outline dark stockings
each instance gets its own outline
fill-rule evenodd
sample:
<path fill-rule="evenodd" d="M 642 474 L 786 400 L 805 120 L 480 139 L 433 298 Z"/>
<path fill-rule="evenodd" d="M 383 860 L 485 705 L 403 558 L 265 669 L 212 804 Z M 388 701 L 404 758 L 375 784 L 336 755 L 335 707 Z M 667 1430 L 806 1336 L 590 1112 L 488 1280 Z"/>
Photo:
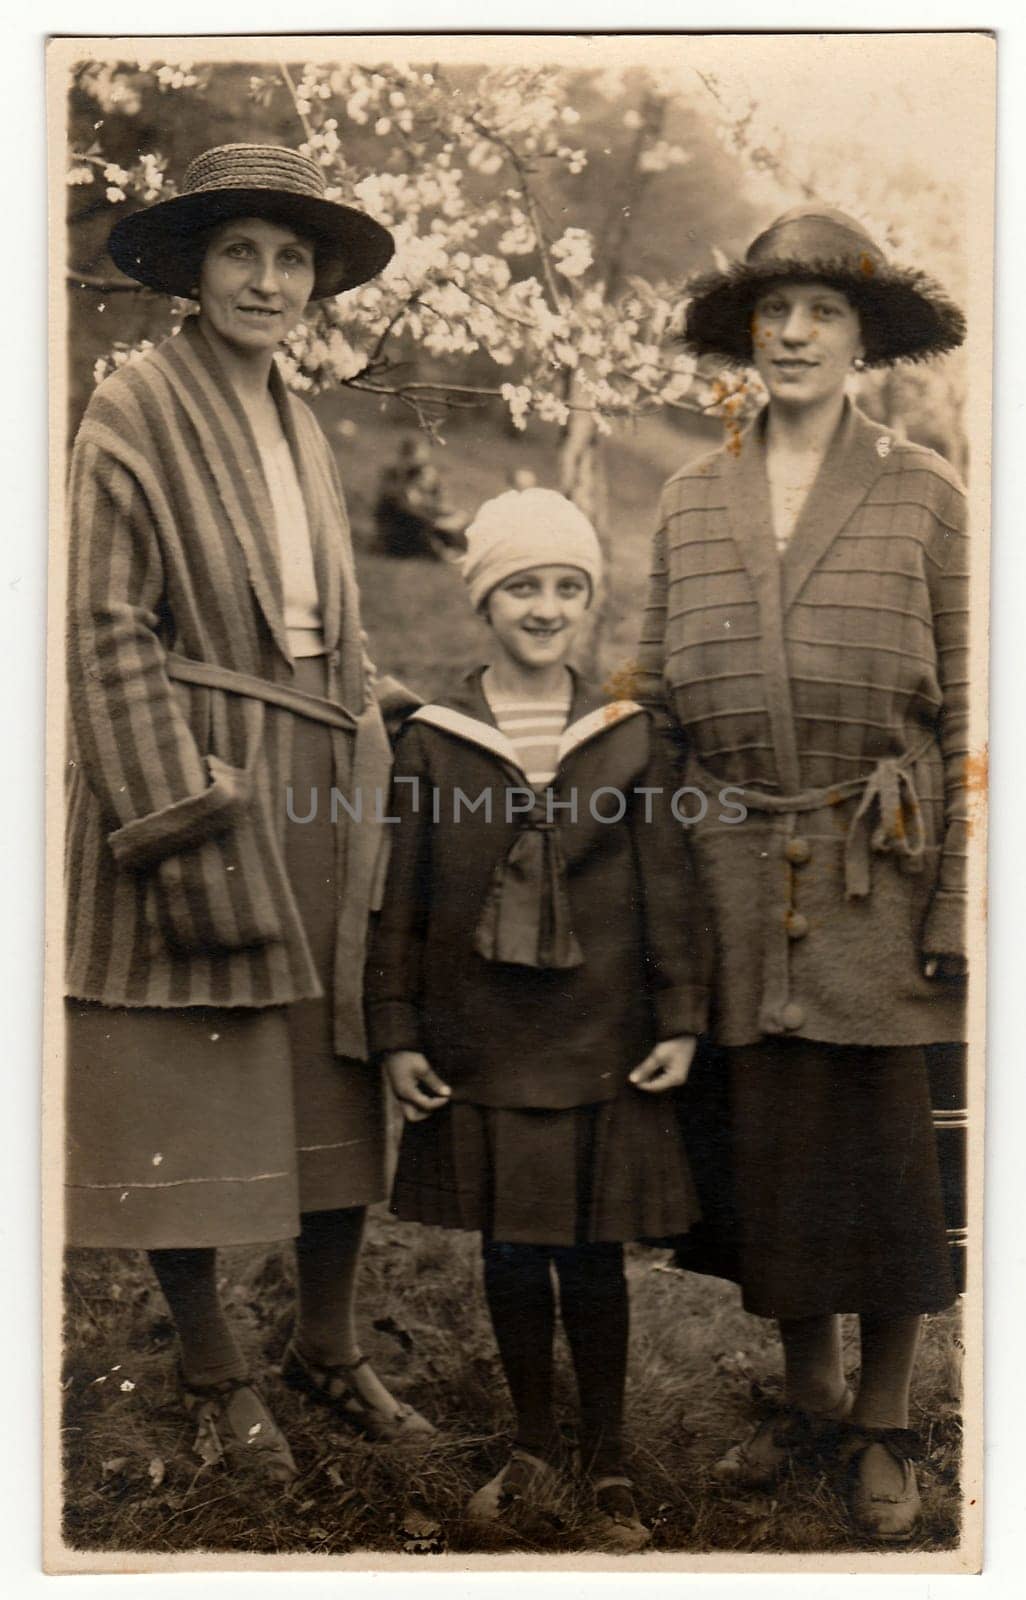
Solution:
<path fill-rule="evenodd" d="M 356 1207 L 301 1214 L 301 1232 L 295 1243 L 298 1286 L 297 1338 L 304 1354 L 315 1362 L 348 1364 L 357 1360 L 360 1354 L 355 1318 L 356 1282 L 366 1217 L 366 1208 Z"/>
<path fill-rule="evenodd" d="M 485 1241 L 483 1248 L 485 1292 L 500 1355 L 517 1418 L 516 1444 L 541 1458 L 555 1454 L 558 1439 L 553 1410 L 553 1343 L 556 1307 L 552 1268 L 559 1282 L 559 1306 L 579 1388 L 581 1464 L 596 1476 L 622 1471 L 622 1427 L 628 1339 L 629 1305 L 620 1244 L 585 1244 L 569 1247 L 553 1247 Z"/>
<path fill-rule="evenodd" d="M 359 1357 L 355 1320 L 355 1286 L 365 1220 L 365 1207 L 302 1214 L 296 1249 L 299 1311 L 297 1333 L 305 1354 L 319 1363 L 351 1363 Z M 224 1313 L 217 1287 L 217 1256 L 214 1248 L 151 1249 L 149 1257 L 180 1338 L 183 1375 L 192 1384 L 209 1384 L 246 1376 L 247 1364 Z M 371 1401 L 381 1400 L 376 1389 Z"/>
<path fill-rule="evenodd" d="M 223 1311 L 217 1285 L 216 1249 L 212 1248 L 150 1249 L 149 1259 L 166 1300 L 180 1339 L 182 1373 L 188 1383 L 204 1385 L 246 1376 L 247 1364 Z"/>

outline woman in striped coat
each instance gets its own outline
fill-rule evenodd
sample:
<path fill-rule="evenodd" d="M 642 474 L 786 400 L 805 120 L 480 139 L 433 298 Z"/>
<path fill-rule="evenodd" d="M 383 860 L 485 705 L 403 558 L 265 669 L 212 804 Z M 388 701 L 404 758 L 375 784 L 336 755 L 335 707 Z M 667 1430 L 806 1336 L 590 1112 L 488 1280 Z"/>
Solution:
<path fill-rule="evenodd" d="M 311 299 L 337 294 L 382 270 L 394 248 L 389 234 L 361 213 L 325 200 L 320 169 L 291 150 L 227 145 L 196 158 L 179 196 L 121 220 L 110 246 L 119 267 L 149 287 L 199 300 L 180 332 L 97 387 L 76 440 L 70 482 L 68 928 L 66 1241 L 72 1245 L 146 1248 L 180 1332 L 182 1396 L 208 1439 L 213 1429 L 230 1461 L 246 1458 L 279 1481 L 296 1471 L 288 1445 L 257 1390 L 217 1297 L 215 1247 L 297 1236 L 299 1310 L 284 1375 L 380 1436 L 426 1430 L 427 1423 L 393 1398 L 360 1356 L 354 1322 L 354 1286 L 366 1205 L 387 1194 L 385 1118 L 381 1077 L 366 1062 L 361 993 L 367 919 L 381 864 L 374 792 L 384 793 L 391 764 L 378 684 L 364 650 L 348 523 L 331 452 L 310 411 L 286 391 L 272 356 Z M 367 821 L 347 829 L 328 807 L 331 789 L 367 795 Z"/>
<path fill-rule="evenodd" d="M 778 1320 L 784 1344 L 786 1408 L 719 1463 L 722 1475 L 762 1485 L 781 1472 L 795 1443 L 825 1444 L 842 1424 L 857 1526 L 877 1538 L 907 1538 L 920 1506 L 907 1430 L 909 1387 L 922 1316 L 953 1300 L 923 1047 L 962 1038 L 967 754 L 966 549 L 963 490 L 946 462 L 869 421 L 844 396 L 849 370 L 927 356 L 961 342 L 962 316 L 923 275 L 892 268 L 870 237 L 843 214 L 806 207 L 782 217 L 752 244 L 743 263 L 694 285 L 685 338 L 696 352 L 758 369 L 770 401 L 749 430 L 674 475 L 664 490 L 640 654 L 641 698 L 660 710 L 696 801 L 736 784 L 744 821 L 711 803 L 690 831 L 717 948 L 713 1025 L 729 1101 L 725 1127 L 704 1127 L 696 1104 L 690 1138 L 718 1140 L 731 1178 L 733 1216 L 720 1232 L 717 1268 L 740 1281 L 747 1309 Z M 854 1404 L 842 1371 L 838 1312 L 861 1314 L 861 1383 Z"/>

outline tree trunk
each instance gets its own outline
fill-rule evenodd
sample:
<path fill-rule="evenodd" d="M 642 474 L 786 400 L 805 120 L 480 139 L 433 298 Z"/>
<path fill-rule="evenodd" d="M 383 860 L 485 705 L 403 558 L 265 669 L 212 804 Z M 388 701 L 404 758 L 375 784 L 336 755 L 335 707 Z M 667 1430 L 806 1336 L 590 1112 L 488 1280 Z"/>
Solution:
<path fill-rule="evenodd" d="M 594 610 L 591 632 L 580 658 L 581 670 L 589 677 L 598 677 L 600 670 L 600 657 L 611 599 L 610 576 L 610 551 L 608 520 L 608 487 L 604 457 L 594 419 L 589 412 L 573 411 L 565 429 L 559 455 L 559 488 L 589 519 L 596 531 L 603 554 L 606 576 Z"/>
<path fill-rule="evenodd" d="M 603 553 L 607 576 L 596 608 L 588 647 L 582 658 L 582 669 L 594 678 L 600 674 L 602 651 L 612 606 L 608 483 L 602 440 L 590 413 L 572 410 L 559 452 L 560 491 L 577 504 L 595 527 Z M 641 169 L 641 157 L 647 146 L 661 137 L 666 113 L 666 98 L 650 90 L 643 97 L 639 111 L 640 121 L 611 200 L 603 237 L 607 250 L 604 278 L 607 299 L 613 299 L 620 289 L 631 230 L 649 175 Z"/>

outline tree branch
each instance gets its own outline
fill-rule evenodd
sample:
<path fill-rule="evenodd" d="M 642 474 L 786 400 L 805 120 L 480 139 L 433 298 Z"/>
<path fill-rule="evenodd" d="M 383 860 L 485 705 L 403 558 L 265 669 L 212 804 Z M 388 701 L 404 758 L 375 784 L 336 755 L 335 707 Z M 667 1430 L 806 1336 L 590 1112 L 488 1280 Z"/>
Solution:
<path fill-rule="evenodd" d="M 283 80 L 291 98 L 295 114 L 303 129 L 305 141 L 309 142 L 312 134 L 311 126 L 307 119 L 298 109 L 298 93 L 292 76 L 286 63 L 281 61 L 280 70 Z"/>

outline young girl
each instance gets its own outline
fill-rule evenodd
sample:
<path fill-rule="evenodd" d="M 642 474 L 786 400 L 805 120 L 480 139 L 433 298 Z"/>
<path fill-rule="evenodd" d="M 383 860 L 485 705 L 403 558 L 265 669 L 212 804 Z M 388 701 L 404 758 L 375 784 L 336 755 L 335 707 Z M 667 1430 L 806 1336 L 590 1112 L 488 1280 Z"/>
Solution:
<path fill-rule="evenodd" d="M 486 1297 L 517 1420 L 512 1452 L 499 1474 L 473 1496 L 467 1514 L 485 1520 L 531 1504 L 558 1476 L 561 1449 L 553 1411 L 554 1271 L 578 1388 L 580 1458 L 593 1487 L 597 1537 L 625 1549 L 648 1542 L 624 1465 L 622 1430 L 628 1331 L 623 1241 L 665 1237 L 690 1226 L 697 1212 L 668 1091 L 684 1083 L 706 1011 L 706 961 L 690 883 L 686 835 L 671 807 L 673 787 L 645 713 L 630 701 L 607 701 L 566 665 L 601 577 L 601 555 L 593 528 L 575 506 L 549 489 L 508 491 L 483 506 L 469 529 L 463 572 L 471 602 L 491 628 L 491 663 L 470 673 L 454 696 L 416 711 L 397 746 L 393 814 L 398 816 L 386 898 L 368 966 L 369 1033 L 407 1118 L 392 1205 L 402 1219 L 482 1232 Z"/>

